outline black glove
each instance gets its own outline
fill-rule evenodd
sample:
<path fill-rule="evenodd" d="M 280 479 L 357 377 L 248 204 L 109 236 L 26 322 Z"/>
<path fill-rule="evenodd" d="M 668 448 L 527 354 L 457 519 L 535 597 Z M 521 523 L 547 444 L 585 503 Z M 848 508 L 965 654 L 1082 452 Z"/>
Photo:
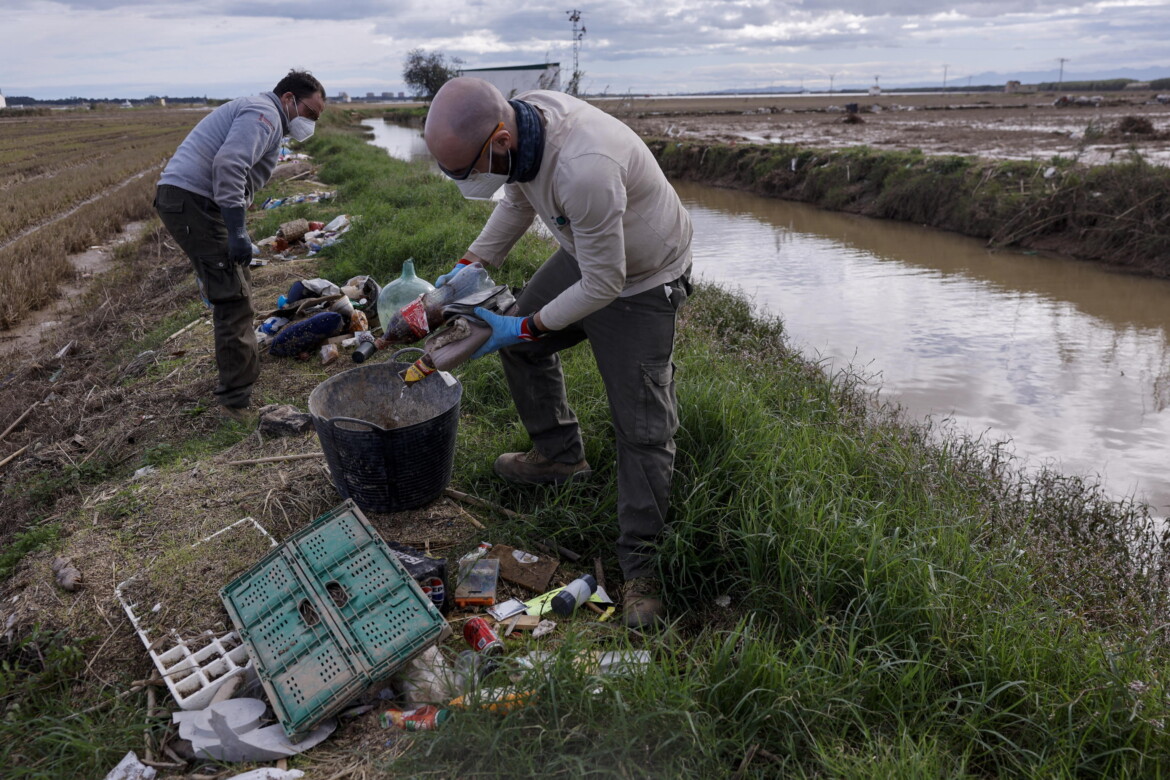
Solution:
<path fill-rule="evenodd" d="M 220 208 L 228 233 L 228 260 L 241 266 L 250 264 L 253 256 L 252 251 L 252 243 L 246 228 L 245 208 L 241 207 Z"/>

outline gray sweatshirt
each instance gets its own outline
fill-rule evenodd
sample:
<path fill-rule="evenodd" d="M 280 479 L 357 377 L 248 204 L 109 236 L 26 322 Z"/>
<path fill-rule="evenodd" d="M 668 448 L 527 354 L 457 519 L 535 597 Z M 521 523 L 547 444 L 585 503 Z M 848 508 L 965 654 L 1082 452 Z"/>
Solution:
<path fill-rule="evenodd" d="M 576 98 L 558 92 L 534 91 L 516 95 L 536 107 L 545 119 L 545 145 L 539 173 L 531 182 L 506 185 L 504 196 L 469 251 L 498 267 L 538 215 L 561 247 L 577 260 L 582 277 L 541 309 L 541 320 L 548 329 L 560 330 L 622 297 L 630 296 L 672 281 L 691 269 L 692 226 L 689 216 L 646 144 L 620 120 Z"/>
<path fill-rule="evenodd" d="M 212 199 L 221 207 L 246 207 L 251 204 L 255 192 L 266 184 L 276 164 L 281 141 L 287 130 L 288 122 L 278 97 L 271 91 L 255 96 L 238 98 L 218 107 L 200 121 L 180 145 L 166 166 L 158 183 L 162 185 L 172 185 Z"/>

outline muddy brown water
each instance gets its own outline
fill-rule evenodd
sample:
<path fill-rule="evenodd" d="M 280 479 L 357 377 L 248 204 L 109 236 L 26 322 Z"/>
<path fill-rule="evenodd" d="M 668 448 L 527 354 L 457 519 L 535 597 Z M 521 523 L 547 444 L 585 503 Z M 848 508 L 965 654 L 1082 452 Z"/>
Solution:
<path fill-rule="evenodd" d="M 912 225 L 823 211 L 809 206 L 690 183 L 674 183 L 694 221 L 695 276 L 743 292 L 758 312 L 780 317 L 792 344 L 807 356 L 860 374 L 887 399 L 901 404 L 912 418 L 935 417 L 985 440 L 1008 440 L 1008 449 L 1027 467 L 1046 465 L 1066 473 L 1099 478 L 1108 494 L 1148 501 L 1158 516 L 1170 514 L 1170 329 L 1170 281 L 1133 276 L 1067 258 L 988 249 L 978 240 Z M 417 130 L 381 123 L 374 143 L 405 160 L 427 155 Z"/>

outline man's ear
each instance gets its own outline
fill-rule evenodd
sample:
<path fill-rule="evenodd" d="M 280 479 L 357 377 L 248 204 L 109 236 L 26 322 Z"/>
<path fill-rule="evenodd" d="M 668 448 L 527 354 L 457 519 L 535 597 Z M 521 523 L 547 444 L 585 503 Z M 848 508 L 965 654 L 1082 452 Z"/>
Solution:
<path fill-rule="evenodd" d="M 505 152 L 512 146 L 512 133 L 505 127 L 498 132 L 492 141 L 492 145 L 496 148 L 498 152 Z"/>

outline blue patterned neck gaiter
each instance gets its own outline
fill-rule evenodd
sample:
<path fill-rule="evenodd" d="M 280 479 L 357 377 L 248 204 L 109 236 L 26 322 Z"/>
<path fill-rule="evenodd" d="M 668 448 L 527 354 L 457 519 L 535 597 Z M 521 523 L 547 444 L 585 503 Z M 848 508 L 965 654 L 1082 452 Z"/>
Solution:
<path fill-rule="evenodd" d="M 515 111 L 518 134 L 518 142 L 508 183 L 531 181 L 538 174 L 543 155 L 544 143 L 544 127 L 540 113 L 529 103 L 515 99 L 507 101 Z"/>

